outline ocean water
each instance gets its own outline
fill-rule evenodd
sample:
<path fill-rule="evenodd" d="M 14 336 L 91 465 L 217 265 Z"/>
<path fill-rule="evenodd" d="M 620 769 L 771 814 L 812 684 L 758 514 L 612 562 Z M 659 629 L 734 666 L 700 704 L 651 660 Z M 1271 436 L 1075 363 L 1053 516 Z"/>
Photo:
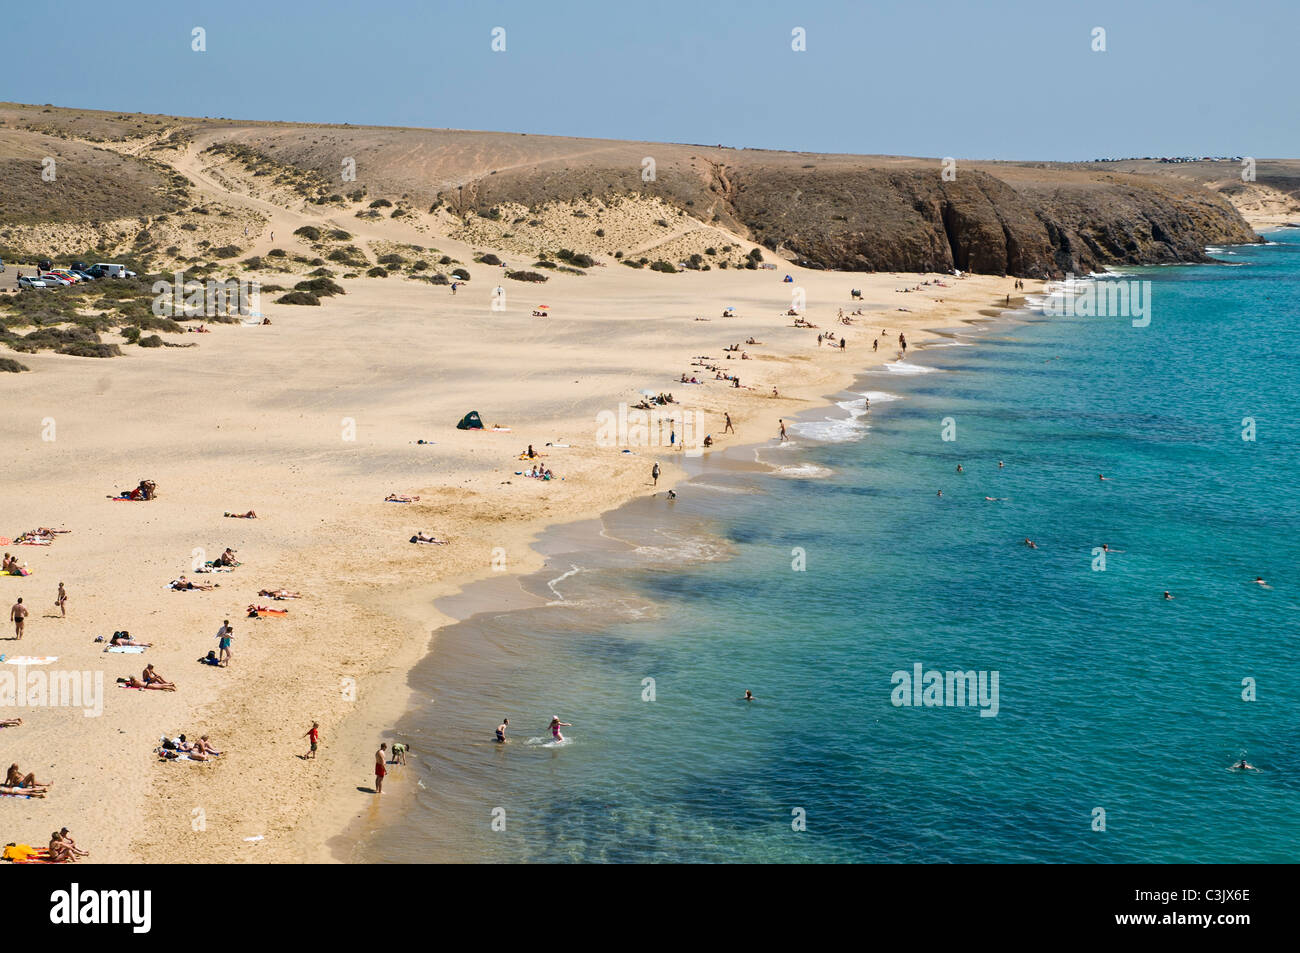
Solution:
<path fill-rule="evenodd" d="M 519 611 L 482 613 L 448 628 L 412 680 L 422 701 L 395 729 L 416 755 L 391 783 L 414 786 L 412 808 L 365 834 L 349 856 L 368 861 L 477 860 L 491 862 L 1287 862 L 1300 856 L 1300 576 L 1300 509 L 1294 499 L 1300 467 L 1300 232 L 1279 232 L 1268 245 L 1218 249 L 1226 265 L 1133 269 L 1125 279 L 1151 281 L 1152 320 L 1143 328 L 1122 317 L 1017 317 L 956 327 L 944 345 L 911 353 L 906 364 L 874 373 L 793 428 L 794 443 L 703 462 L 676 502 L 647 497 L 595 523 L 550 534 L 547 570 L 523 582 L 539 604 Z M 895 673 L 925 670 L 998 673 L 997 707 L 894 705 Z M 573 724 L 560 747 L 548 743 L 551 714 Z M 501 716 L 511 718 L 510 744 L 490 740 Z M 1230 770 L 1244 755 L 1259 771 Z M 1098 546 L 1115 549 L 1097 569 Z"/>

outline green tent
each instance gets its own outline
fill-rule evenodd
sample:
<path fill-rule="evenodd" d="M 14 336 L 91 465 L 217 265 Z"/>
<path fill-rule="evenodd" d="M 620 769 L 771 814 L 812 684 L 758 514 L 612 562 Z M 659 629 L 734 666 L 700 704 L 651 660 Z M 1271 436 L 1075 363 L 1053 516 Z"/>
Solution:
<path fill-rule="evenodd" d="M 464 430 L 480 430 L 485 429 L 480 417 L 476 411 L 471 411 L 463 417 L 457 425 L 457 429 Z"/>

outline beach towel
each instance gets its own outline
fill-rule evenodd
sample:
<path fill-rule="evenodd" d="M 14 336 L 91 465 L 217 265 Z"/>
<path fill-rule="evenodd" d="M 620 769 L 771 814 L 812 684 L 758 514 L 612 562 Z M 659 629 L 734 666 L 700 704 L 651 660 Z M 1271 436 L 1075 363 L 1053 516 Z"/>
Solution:
<path fill-rule="evenodd" d="M 58 660 L 58 656 L 2 656 L 3 660 L 8 664 L 23 665 L 48 664 Z"/>
<path fill-rule="evenodd" d="M 109 653 L 132 654 L 142 654 L 147 647 L 143 646 L 117 645 L 119 646 L 109 646 L 104 649 L 104 652 Z"/>
<path fill-rule="evenodd" d="M 260 609 L 248 617 L 254 617 L 263 618 L 273 616 L 283 616 L 288 614 L 288 610 Z"/>
<path fill-rule="evenodd" d="M 20 569 L 17 571 L 0 571 L 0 575 L 22 577 L 30 576 L 31 574 L 30 570 L 24 570 Z"/>

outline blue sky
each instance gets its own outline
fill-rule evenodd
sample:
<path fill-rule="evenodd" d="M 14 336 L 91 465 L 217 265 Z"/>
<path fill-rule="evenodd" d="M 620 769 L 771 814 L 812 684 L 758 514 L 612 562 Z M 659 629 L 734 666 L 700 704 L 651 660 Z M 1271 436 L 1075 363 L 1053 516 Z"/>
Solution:
<path fill-rule="evenodd" d="M 1210 154 L 1300 157 L 1300 86 L 1290 80 L 1300 33 L 1298 0 L 1080 2 L 1073 0 L 807 2 L 503 0 L 400 2 L 178 0 L 111 3 L 60 2 L 58 16 L 70 29 L 42 28 L 38 42 L 7 42 L 0 63 L 0 100 L 116 110 L 273 120 L 480 129 L 827 152 L 1060 160 L 1105 156 Z M 1093 27 L 1106 29 L 1106 52 L 1091 51 Z M 194 27 L 206 30 L 206 52 L 190 49 Z M 490 49 L 494 27 L 505 28 L 505 53 Z M 806 30 L 806 52 L 790 49 L 795 27 Z"/>

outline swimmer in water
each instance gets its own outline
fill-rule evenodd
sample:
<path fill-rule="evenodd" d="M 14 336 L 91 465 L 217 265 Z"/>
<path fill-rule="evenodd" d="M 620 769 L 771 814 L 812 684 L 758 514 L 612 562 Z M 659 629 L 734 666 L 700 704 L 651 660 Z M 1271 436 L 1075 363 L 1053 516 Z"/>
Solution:
<path fill-rule="evenodd" d="M 559 729 L 562 727 L 572 727 L 571 724 L 561 722 L 558 716 L 553 716 L 549 726 L 554 742 L 562 742 L 565 740 Z"/>
<path fill-rule="evenodd" d="M 958 464 L 956 467 L 956 472 L 961 473 L 965 472 L 964 471 L 962 465 Z"/>
<path fill-rule="evenodd" d="M 1037 546 L 1035 542 L 1028 538 L 1024 539 L 1024 545 L 1032 549 L 1037 549 Z"/>
<path fill-rule="evenodd" d="M 1263 578 L 1258 576 L 1254 579 L 1254 583 L 1266 589 L 1271 589 L 1272 587 L 1266 583 Z"/>
<path fill-rule="evenodd" d="M 999 468 L 1004 468 L 1005 465 L 1003 461 L 999 460 L 998 465 Z"/>
<path fill-rule="evenodd" d="M 1101 547 L 1102 551 L 1107 554 L 1121 554 L 1126 551 L 1115 550 L 1111 550 L 1107 544 L 1103 543 Z"/>
<path fill-rule="evenodd" d="M 942 490 L 938 490 L 937 492 L 937 496 L 940 497 L 942 497 Z"/>
<path fill-rule="evenodd" d="M 1171 592 L 1166 590 L 1163 594 L 1163 600 L 1172 600 L 1175 598 L 1171 593 Z"/>
<path fill-rule="evenodd" d="M 746 702 L 755 700 L 751 690 L 746 690 L 743 700 L 748 701 Z"/>
<path fill-rule="evenodd" d="M 1103 475 L 1105 474 L 1099 474 L 1099 480 L 1101 481 L 1105 481 L 1109 479 Z"/>
<path fill-rule="evenodd" d="M 506 741 L 506 733 L 509 726 L 508 718 L 503 718 L 502 723 L 495 729 L 495 737 L 497 742 L 504 744 Z"/>
<path fill-rule="evenodd" d="M 1259 769 L 1252 765 L 1243 757 L 1233 766 L 1233 770 L 1242 770 L 1255 771 Z"/>
<path fill-rule="evenodd" d="M 1008 498 L 994 498 L 989 496 L 985 496 L 984 499 L 985 501 L 998 502 L 1007 501 Z"/>

